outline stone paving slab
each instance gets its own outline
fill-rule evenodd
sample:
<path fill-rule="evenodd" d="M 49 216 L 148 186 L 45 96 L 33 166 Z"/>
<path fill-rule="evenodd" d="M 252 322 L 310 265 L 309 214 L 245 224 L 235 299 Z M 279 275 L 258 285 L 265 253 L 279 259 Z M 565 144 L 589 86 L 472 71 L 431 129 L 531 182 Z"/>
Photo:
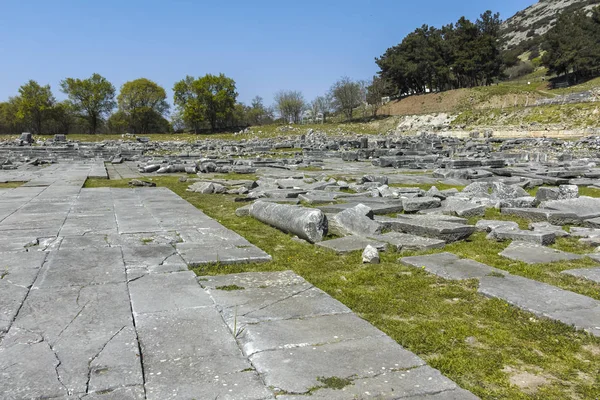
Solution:
<path fill-rule="evenodd" d="M 0 399 L 36 398 L 122 400 L 182 398 L 272 400 L 282 387 L 300 394 L 319 384 L 318 376 L 348 376 L 355 380 L 343 393 L 322 389 L 322 395 L 335 396 L 368 391 L 390 399 L 392 389 L 406 396 L 461 392 L 455 384 L 371 325 L 354 315 L 347 307 L 292 272 L 245 274 L 199 279 L 188 268 L 188 264 L 269 261 L 270 256 L 210 218 L 167 189 L 81 189 L 88 176 L 106 176 L 104 165 L 98 162 L 85 164 L 54 164 L 40 171 L 29 185 L 0 193 L 0 301 Z"/>
<path fill-rule="evenodd" d="M 600 267 L 596 268 L 589 268 L 575 269 L 563 271 L 561 272 L 565 274 L 585 279 L 598 283 L 600 283 Z"/>
<path fill-rule="evenodd" d="M 320 399 L 346 399 L 368 394 L 365 398 L 393 399 L 415 395 L 434 395 L 438 393 L 462 393 L 455 383 L 444 377 L 438 371 L 426 366 L 423 360 L 403 348 L 385 334 L 355 315 L 347 308 L 290 271 L 285 272 L 245 273 L 231 275 L 198 277 L 198 281 L 212 298 L 232 332 L 238 331 L 236 335 L 243 351 L 267 385 L 289 394 L 276 398 L 295 399 L 315 398 Z M 343 390 L 316 389 L 324 386 L 319 379 L 333 377 L 349 379 L 352 383 Z M 466 399 L 476 398 L 468 392 L 464 392 Z"/>
<path fill-rule="evenodd" d="M 583 256 L 576 254 L 561 251 L 536 244 L 525 242 L 514 241 L 498 255 L 500 255 L 513 260 L 524 262 L 528 264 L 543 263 L 548 263 L 562 261 L 574 260 L 583 258 Z"/>
<path fill-rule="evenodd" d="M 600 301 L 547 284 L 508 273 L 468 259 L 462 259 L 450 253 L 441 253 L 426 256 L 406 257 L 400 260 L 403 264 L 419 268 L 424 268 L 429 272 L 447 279 L 458 280 L 472 278 L 479 279 L 479 292 L 486 296 L 501 299 L 517 307 L 543 317 L 549 318 L 588 332 L 593 335 L 600 336 Z"/>
<path fill-rule="evenodd" d="M 315 243 L 315 245 L 332 250 L 339 254 L 347 254 L 356 251 L 362 251 L 366 246 L 370 245 L 380 250 L 385 250 L 387 244 L 383 241 L 365 238 L 360 236 L 352 235 Z"/>

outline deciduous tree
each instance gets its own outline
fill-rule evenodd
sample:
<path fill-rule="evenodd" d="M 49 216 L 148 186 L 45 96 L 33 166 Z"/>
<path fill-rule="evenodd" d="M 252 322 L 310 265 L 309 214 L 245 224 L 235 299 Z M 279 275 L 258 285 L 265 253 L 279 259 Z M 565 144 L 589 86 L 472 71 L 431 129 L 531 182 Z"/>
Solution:
<path fill-rule="evenodd" d="M 31 80 L 19 88 L 19 96 L 15 99 L 17 106 L 17 118 L 22 120 L 35 134 L 39 134 L 43 133 L 42 128 L 43 123 L 50 117 L 50 113 L 55 102 L 49 85 L 41 86 L 35 80 Z"/>
<path fill-rule="evenodd" d="M 301 121 L 301 115 L 306 106 L 304 98 L 300 91 L 294 91 L 289 90 L 285 91 L 281 91 L 275 94 L 274 98 L 277 110 L 281 117 L 287 122 L 300 123 Z"/>
<path fill-rule="evenodd" d="M 146 78 L 142 78 L 127 82 L 123 85 L 117 98 L 119 110 L 123 112 L 129 121 L 129 125 L 134 133 L 142 134 L 146 134 L 156 130 L 162 121 L 169 108 L 165 89 L 160 86 L 156 83 Z"/>
<path fill-rule="evenodd" d="M 95 72 L 90 78 L 84 79 L 67 78 L 61 82 L 61 89 L 68 97 L 74 107 L 88 122 L 90 133 L 95 134 L 104 116 L 108 115 L 115 107 L 115 87 L 105 78 Z"/>
<path fill-rule="evenodd" d="M 333 99 L 335 108 L 344 114 L 348 120 L 352 119 L 353 110 L 361 104 L 362 97 L 361 85 L 357 82 L 353 81 L 348 77 L 343 77 L 335 83 L 331 88 L 330 92 Z"/>

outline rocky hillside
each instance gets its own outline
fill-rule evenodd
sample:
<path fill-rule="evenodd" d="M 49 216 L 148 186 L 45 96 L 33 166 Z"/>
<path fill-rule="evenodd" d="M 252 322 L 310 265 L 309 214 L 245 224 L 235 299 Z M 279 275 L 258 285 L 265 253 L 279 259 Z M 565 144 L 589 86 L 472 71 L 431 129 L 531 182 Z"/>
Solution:
<path fill-rule="evenodd" d="M 502 34 L 506 42 L 507 49 L 511 49 L 526 41 L 531 40 L 544 34 L 553 26 L 559 13 L 565 11 L 571 11 L 580 9 L 584 9 L 588 10 L 600 4 L 600 0 L 540 0 L 539 2 L 519 12 L 504 22 Z"/>

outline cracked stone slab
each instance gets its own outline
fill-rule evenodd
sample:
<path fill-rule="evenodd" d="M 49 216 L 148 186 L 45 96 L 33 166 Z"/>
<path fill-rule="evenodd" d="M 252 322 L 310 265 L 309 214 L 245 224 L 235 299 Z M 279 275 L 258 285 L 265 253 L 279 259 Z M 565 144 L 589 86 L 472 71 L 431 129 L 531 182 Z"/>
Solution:
<path fill-rule="evenodd" d="M 350 309 L 321 290 L 315 287 L 311 287 L 257 309 L 247 312 L 241 316 L 236 317 L 238 324 L 243 323 L 254 323 L 263 321 L 293 319 L 324 315 L 351 313 Z M 223 311 L 223 317 L 227 323 L 231 326 L 235 317 L 236 309 L 228 308 Z"/>
<path fill-rule="evenodd" d="M 565 252 L 536 244 L 524 242 L 513 242 L 498 255 L 517 261 L 521 261 L 528 264 L 547 263 L 561 261 L 576 260 L 584 257 L 581 255 Z"/>
<path fill-rule="evenodd" d="M 427 366 L 399 371 L 387 371 L 374 377 L 352 380 L 351 384 L 339 390 L 324 388 L 313 391 L 310 396 L 290 395 L 279 396 L 277 400 L 324 400 L 371 399 L 376 400 L 391 399 L 407 399 L 454 400 L 476 400 L 478 397 L 456 386 L 456 384 L 443 376 L 439 371 Z"/>
<path fill-rule="evenodd" d="M 122 253 L 123 251 L 123 259 L 127 268 L 136 268 L 147 267 L 153 265 L 161 265 L 172 256 L 178 254 L 173 246 L 166 244 L 151 244 L 143 245 L 141 244 L 136 246 L 123 246 Z"/>
<path fill-rule="evenodd" d="M 67 286 L 59 288 L 32 289 L 8 334 L 15 329 L 38 333 L 51 348 L 61 362 L 57 370 L 65 386 L 73 393 L 84 393 L 88 384 L 90 361 L 95 357 L 98 362 L 104 359 L 100 356 L 104 347 L 112 352 L 113 345 L 125 346 L 117 350 L 118 356 L 113 357 L 114 363 L 108 366 L 110 373 L 106 373 L 124 385 L 131 384 L 142 384 L 137 342 L 134 335 L 124 335 L 133 332 L 133 325 L 126 283 L 95 285 L 84 287 Z M 35 359 L 25 358 L 31 363 L 35 364 Z M 115 337 L 122 330 L 122 334 Z"/>
<path fill-rule="evenodd" d="M 322 345 L 263 352 L 250 357 L 251 362 L 263 377 L 267 385 L 292 393 L 306 393 L 310 389 L 320 385 L 318 377 L 359 378 L 372 376 L 395 369 L 407 369 L 425 365 L 424 361 L 412 353 L 404 349 L 387 336 L 379 336 Z M 350 360 L 359 360 L 359 362 L 347 362 Z"/>
<path fill-rule="evenodd" d="M 268 262 L 272 260 L 271 256 L 262 250 L 253 245 L 247 246 L 248 245 L 230 247 L 206 246 L 200 243 L 178 243 L 176 247 L 181 256 L 189 266 L 194 267 L 210 264 L 222 264 L 255 263 Z"/>
<path fill-rule="evenodd" d="M 222 361 L 229 362 L 227 358 L 219 358 L 211 360 L 188 358 L 183 358 L 176 361 L 166 361 L 163 365 L 164 369 L 153 372 L 151 367 L 146 380 L 146 392 L 148 400 L 161 400 L 173 398 L 196 399 L 263 400 L 275 399 L 270 390 L 267 389 L 257 373 L 251 369 L 227 373 L 219 373 L 218 364 Z M 199 372 L 205 367 L 209 367 L 205 373 Z M 209 366 L 218 365 L 214 369 Z"/>
<path fill-rule="evenodd" d="M 468 259 L 463 259 L 451 253 L 445 252 L 425 256 L 405 257 L 400 259 L 400 262 L 405 265 L 417 268 L 422 268 L 431 273 L 446 279 L 456 280 L 460 280 L 485 277 L 493 273 L 505 275 L 509 273 L 502 270 Z"/>
<path fill-rule="evenodd" d="M 99 392 L 80 395 L 80 400 L 142 400 L 146 399 L 144 389 L 142 385 L 136 385 L 138 386 L 133 386 L 117 388 L 112 390 L 106 390 Z"/>
<path fill-rule="evenodd" d="M 61 397 L 68 394 L 67 388 L 60 381 L 56 370 L 60 362 L 50 347 L 48 343 L 44 341 L 40 335 L 23 332 L 13 329 L 5 338 L 0 348 L 0 394 L 0 398 L 9 399 Z"/>
<path fill-rule="evenodd" d="M 165 312 L 135 315 L 136 325 L 144 358 L 144 364 L 145 368 L 155 363 L 160 364 L 162 360 L 174 359 L 184 357 L 211 357 L 233 355 L 241 356 L 241 352 L 231 332 L 223 322 L 218 312 L 212 307 L 176 310 Z"/>
<path fill-rule="evenodd" d="M 204 307 L 213 305 L 212 299 L 200 286 L 196 280 L 195 274 L 190 271 L 189 271 L 162 274 L 146 274 L 137 279 L 130 281 L 129 286 L 132 308 L 134 312 L 139 314 L 178 310 L 192 308 Z"/>
<path fill-rule="evenodd" d="M 596 268 L 589 268 L 575 269 L 562 271 L 563 274 L 565 274 L 585 279 L 598 283 L 600 283 L 600 267 Z"/>
<path fill-rule="evenodd" d="M 272 350 L 291 349 L 301 347 L 312 346 L 368 337 L 384 336 L 385 334 L 372 326 L 372 325 L 353 314 L 339 314 L 337 315 L 326 315 L 309 318 L 269 321 L 244 326 L 244 331 L 239 335 L 238 339 L 245 354 L 249 356 L 256 353 Z"/>
<path fill-rule="evenodd" d="M 90 248 L 85 250 L 84 256 L 80 250 L 61 250 L 50 253 L 45 263 L 35 284 L 35 288 L 45 288 L 67 286 L 85 286 L 95 284 L 99 284 L 125 282 L 125 269 L 120 248 Z"/>

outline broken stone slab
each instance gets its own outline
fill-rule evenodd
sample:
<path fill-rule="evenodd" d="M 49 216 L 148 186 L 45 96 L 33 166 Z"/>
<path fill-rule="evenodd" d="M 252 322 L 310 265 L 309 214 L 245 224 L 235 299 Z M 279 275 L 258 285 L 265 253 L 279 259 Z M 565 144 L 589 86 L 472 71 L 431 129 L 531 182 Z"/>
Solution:
<path fill-rule="evenodd" d="M 380 262 L 379 251 L 375 247 L 371 245 L 367 245 L 364 250 L 362 254 L 362 262 L 364 263 L 375 264 L 379 264 Z"/>
<path fill-rule="evenodd" d="M 600 284 L 600 268 L 585 268 L 568 270 L 562 271 L 563 274 L 570 275 L 576 277 L 581 278 L 595 282 Z"/>
<path fill-rule="evenodd" d="M 262 222 L 275 227 L 285 232 L 294 234 L 301 238 L 313 243 L 322 241 L 324 236 L 326 236 L 328 231 L 328 222 L 324 213 L 320 210 L 280 204 L 259 201 L 252 204 L 249 211 L 250 215 Z"/>
<path fill-rule="evenodd" d="M 450 197 L 443 204 L 441 210 L 444 214 L 455 215 L 467 218 L 480 216 L 484 216 L 487 208 L 485 205 L 476 204 L 476 203 L 458 198 Z"/>
<path fill-rule="evenodd" d="M 417 216 L 398 215 L 397 218 L 391 218 L 381 217 L 376 220 L 382 223 L 384 229 L 388 229 L 399 232 L 443 240 L 448 243 L 465 239 L 475 232 L 475 227 L 473 226 L 433 219 L 427 216 L 415 215 Z"/>
<path fill-rule="evenodd" d="M 359 204 L 363 204 L 371 208 L 375 215 L 382 215 L 394 213 L 398 213 L 403 211 L 402 201 L 398 200 L 384 199 L 387 201 L 377 201 L 372 198 L 366 198 L 363 197 L 359 198 L 353 198 L 352 202 L 341 204 L 322 206 L 317 206 L 317 208 L 328 214 L 338 213 L 350 208 L 354 207 Z"/>
<path fill-rule="evenodd" d="M 521 261 L 529 264 L 546 263 L 575 260 L 583 258 L 583 256 L 577 254 L 569 253 L 532 243 L 514 241 L 498 255 L 517 261 Z"/>
<path fill-rule="evenodd" d="M 581 219 L 590 219 L 600 217 L 600 199 L 584 196 L 561 200 L 555 200 L 547 201 L 541 204 L 539 208 L 548 209 L 576 214 Z"/>
<path fill-rule="evenodd" d="M 382 229 L 381 225 L 377 222 L 373 220 L 373 212 L 371 208 L 363 204 L 359 204 L 334 215 L 330 220 L 330 227 L 331 231 L 345 235 L 351 235 L 366 236 L 380 233 Z"/>
<path fill-rule="evenodd" d="M 585 238 L 596 237 L 600 236 L 600 229 L 591 228 L 579 227 L 571 227 L 569 232 L 571 236 L 580 237 Z"/>
<path fill-rule="evenodd" d="M 500 274 L 504 275 L 509 273 L 469 259 L 463 259 L 451 253 L 445 252 L 425 256 L 405 257 L 399 260 L 401 264 L 421 269 L 425 269 L 428 272 L 447 279 L 456 280 L 479 278 L 493 274 Z"/>
<path fill-rule="evenodd" d="M 501 241 L 510 240 L 533 243 L 545 246 L 551 245 L 555 242 L 556 236 L 554 232 L 542 231 L 543 232 L 537 231 L 523 230 L 504 227 L 500 227 L 491 231 L 487 238 L 493 240 Z"/>
<path fill-rule="evenodd" d="M 589 297 L 558 288 L 554 286 L 519 276 L 507 275 L 503 277 L 488 276 L 481 278 L 478 291 L 484 295 L 502 299 L 517 307 L 543 317 L 549 318 L 586 331 L 596 336 L 600 336 L 600 302 Z"/>
<path fill-rule="evenodd" d="M 338 195 L 337 193 L 334 193 L 322 191 L 319 193 L 311 193 L 301 194 L 298 196 L 299 200 L 308 204 L 325 204 L 335 202 Z"/>
<path fill-rule="evenodd" d="M 554 225 L 577 225 L 582 223 L 582 220 L 579 216 L 572 212 L 559 211 L 555 210 L 534 208 L 502 208 L 501 213 L 505 215 L 510 215 L 527 219 L 534 221 L 546 221 Z"/>
<path fill-rule="evenodd" d="M 415 198 L 406 198 L 402 200 L 402 204 L 404 211 L 408 213 L 437 208 L 441 207 L 441 200 L 436 197 L 419 197 Z"/>
<path fill-rule="evenodd" d="M 475 226 L 478 231 L 486 232 L 490 232 L 496 229 L 501 228 L 515 229 L 519 229 L 518 223 L 511 221 L 484 220 L 479 220 Z"/>
<path fill-rule="evenodd" d="M 535 232 L 544 232 L 553 233 L 557 237 L 567 237 L 571 235 L 564 230 L 561 226 L 553 225 L 549 223 L 544 221 L 545 222 L 534 222 L 529 224 L 529 229 Z"/>
<path fill-rule="evenodd" d="M 584 221 L 584 225 L 587 227 L 595 229 L 600 229 L 600 217 L 596 218 L 587 219 Z"/>
<path fill-rule="evenodd" d="M 358 236 L 351 235 L 340 238 L 319 242 L 315 245 L 332 250 L 339 254 L 345 254 L 356 251 L 359 251 L 370 245 L 380 250 L 385 250 L 386 246 L 385 242 Z"/>
<path fill-rule="evenodd" d="M 446 244 L 446 242 L 442 240 L 424 237 L 398 232 L 388 232 L 383 234 L 370 236 L 375 240 L 392 245 L 397 252 L 410 251 L 417 251 L 437 249 L 443 248 Z"/>
<path fill-rule="evenodd" d="M 491 197 L 495 199 L 499 199 L 504 200 L 513 199 L 521 197 L 525 197 L 530 196 L 525 190 L 518 186 L 514 185 L 508 185 L 504 183 L 500 182 L 493 182 L 491 185 Z"/>

